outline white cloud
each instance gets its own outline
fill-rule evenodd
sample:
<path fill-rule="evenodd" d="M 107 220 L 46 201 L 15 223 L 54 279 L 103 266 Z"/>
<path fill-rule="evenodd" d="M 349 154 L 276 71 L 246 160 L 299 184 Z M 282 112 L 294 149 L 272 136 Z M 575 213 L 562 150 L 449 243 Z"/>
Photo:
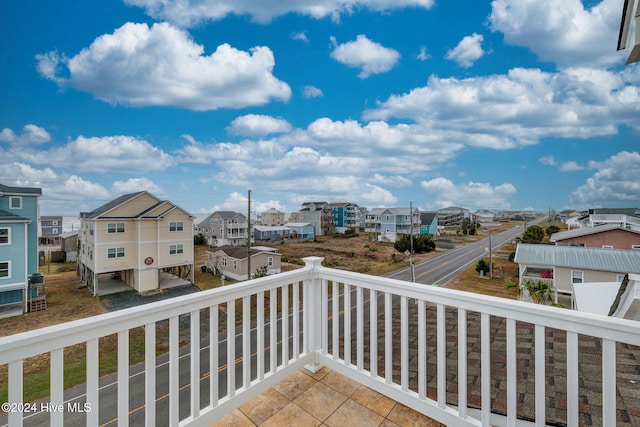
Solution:
<path fill-rule="evenodd" d="M 557 164 L 556 160 L 555 160 L 554 156 L 546 156 L 539 158 L 539 162 L 544 165 L 552 166 L 556 166 Z"/>
<path fill-rule="evenodd" d="M 214 206 L 210 210 L 210 212 L 226 210 L 229 210 L 241 213 L 246 216 L 248 207 L 248 195 L 237 192 L 231 192 L 222 203 Z M 283 205 L 278 201 L 273 200 L 265 201 L 256 200 L 252 195 L 251 204 L 251 209 L 252 217 L 259 213 L 263 212 L 272 208 L 283 211 Z"/>
<path fill-rule="evenodd" d="M 590 167 L 598 169 L 596 173 L 587 179 L 585 183 L 573 192 L 570 197 L 570 202 L 585 207 L 596 205 L 604 205 L 625 203 L 635 207 L 640 199 L 640 157 L 640 153 L 623 151 L 602 162 L 590 162 Z"/>
<path fill-rule="evenodd" d="M 569 162 L 564 162 L 560 167 L 560 171 L 565 172 L 570 172 L 577 171 L 585 169 L 584 168 L 574 161 L 567 161 Z"/>
<path fill-rule="evenodd" d="M 385 47 L 378 43 L 371 41 L 365 35 L 359 34 L 355 41 L 347 42 L 339 45 L 334 37 L 330 38 L 335 49 L 331 52 L 331 57 L 337 61 L 353 68 L 360 68 L 359 78 L 364 79 L 373 74 L 377 74 L 386 72 L 392 69 L 397 63 L 400 58 L 399 52 L 393 49 Z"/>
<path fill-rule="evenodd" d="M 308 43 L 309 41 L 305 31 L 300 31 L 302 32 L 292 32 L 291 34 L 291 38 L 294 40 L 299 40 Z"/>
<path fill-rule="evenodd" d="M 322 97 L 324 95 L 321 89 L 318 88 L 314 86 L 309 85 L 302 87 L 302 93 L 303 97 L 308 98 Z"/>
<path fill-rule="evenodd" d="M 474 33 L 470 36 L 464 37 L 454 49 L 448 51 L 445 57 L 458 63 L 462 68 L 468 68 L 472 66 L 475 61 L 484 55 L 484 51 L 481 45 L 484 38 L 481 34 Z"/>
<path fill-rule="evenodd" d="M 462 206 L 473 209 L 488 208 L 507 209 L 511 207 L 509 199 L 516 193 L 516 188 L 510 183 L 504 183 L 493 187 L 490 183 L 471 182 L 460 184 L 456 184 L 445 178 L 440 177 L 427 181 L 421 182 L 421 187 L 425 194 L 430 205 L 440 208 L 451 206 Z"/>
<path fill-rule="evenodd" d="M 6 142 L 13 145 L 21 145 L 25 146 L 32 145 L 38 145 L 46 143 L 51 140 L 50 134 L 44 129 L 38 126 L 32 124 L 28 124 L 23 127 L 23 131 L 20 135 L 16 135 L 10 128 L 5 128 L 0 131 L 0 142 Z"/>
<path fill-rule="evenodd" d="M 640 130 L 637 118 L 640 114 L 640 92 L 635 79 L 625 72 L 617 73 L 601 70 L 569 69 L 556 73 L 550 73 L 535 69 L 511 69 L 506 75 L 493 75 L 463 79 L 430 77 L 426 86 L 413 89 L 408 93 L 389 97 L 386 101 L 379 102 L 376 109 L 366 110 L 363 115 L 366 120 L 410 119 L 432 130 L 466 133 L 466 145 L 503 149 L 534 144 L 544 137 L 583 138 L 617 134 L 616 123 Z"/>
<path fill-rule="evenodd" d="M 404 176 L 400 175 L 387 176 L 376 173 L 373 178 L 371 182 L 379 184 L 391 186 L 396 187 L 407 187 L 411 185 L 412 181 Z"/>
<path fill-rule="evenodd" d="M 131 178 L 126 181 L 116 181 L 112 184 L 111 189 L 112 194 L 115 196 L 141 191 L 147 191 L 159 197 L 163 197 L 167 194 L 164 190 L 148 178 L 143 177 L 141 178 Z"/>
<path fill-rule="evenodd" d="M 422 46 L 421 48 L 420 46 L 420 51 L 418 55 L 417 54 L 417 59 L 424 61 L 430 58 L 430 56 L 431 55 L 427 54 L 426 47 Z"/>
<path fill-rule="evenodd" d="M 261 136 L 276 133 L 290 132 L 292 130 L 292 126 L 285 120 L 281 118 L 276 118 L 264 115 L 250 114 L 238 117 L 232 121 L 230 125 L 226 129 L 228 133 L 236 135 L 253 136 Z"/>
<path fill-rule="evenodd" d="M 40 74 L 61 86 L 91 93 L 97 98 L 109 103 L 133 106 L 170 106 L 200 111 L 263 105 L 274 100 L 288 101 L 291 95 L 291 88 L 272 74 L 275 62 L 272 51 L 267 47 L 254 47 L 248 52 L 238 50 L 227 44 L 220 45 L 211 55 L 205 56 L 203 46 L 196 44 L 185 31 L 177 29 L 166 23 L 156 23 L 150 28 L 145 24 L 127 23 L 110 34 L 99 36 L 89 47 L 70 59 L 61 59 L 55 54 L 38 55 Z M 67 66 L 69 78 L 60 77 L 54 70 L 62 64 Z M 52 63 L 59 59 L 59 64 Z"/>
<path fill-rule="evenodd" d="M 494 0 L 489 18 L 491 30 L 502 32 L 506 43 L 526 47 L 533 51 L 541 60 L 554 62 L 562 67 L 583 66 L 591 66 L 595 68 L 613 65 L 622 61 L 623 55 L 615 50 L 615 42 L 618 36 L 622 6 L 621 0 L 604 0 L 587 10 L 581 0 L 544 1 L 535 0 Z"/>
<path fill-rule="evenodd" d="M 433 6 L 435 0 L 295 0 L 291 1 L 273 0 L 263 0 L 259 1 L 251 0 L 125 0 L 126 3 L 144 8 L 147 14 L 157 19 L 166 20 L 180 26 L 194 26 L 205 21 L 221 19 L 230 14 L 241 15 L 250 15 L 256 22 L 269 22 L 275 17 L 290 13 L 294 13 L 311 16 L 316 19 L 330 17 L 335 21 L 339 21 L 341 14 L 350 14 L 353 9 L 364 8 L 374 11 L 383 11 L 409 7 L 419 7 L 428 9 Z"/>

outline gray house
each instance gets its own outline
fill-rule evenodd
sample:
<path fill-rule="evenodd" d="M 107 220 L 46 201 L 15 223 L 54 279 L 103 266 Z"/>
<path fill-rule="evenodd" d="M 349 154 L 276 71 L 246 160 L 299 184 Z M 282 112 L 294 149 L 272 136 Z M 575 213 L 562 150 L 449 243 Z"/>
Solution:
<path fill-rule="evenodd" d="M 60 237 L 63 232 L 63 216 L 40 216 L 40 228 L 39 243 L 43 245 L 51 245 L 60 243 Z"/>

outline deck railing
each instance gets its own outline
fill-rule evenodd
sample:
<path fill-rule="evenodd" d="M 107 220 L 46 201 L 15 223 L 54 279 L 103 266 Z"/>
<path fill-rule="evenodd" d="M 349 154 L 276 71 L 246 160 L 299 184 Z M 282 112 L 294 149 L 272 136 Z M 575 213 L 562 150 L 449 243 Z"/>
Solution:
<path fill-rule="evenodd" d="M 566 310 L 320 267 L 322 258 L 309 257 L 302 269 L 12 336 L 0 339 L 0 368 L 8 364 L 8 424 L 14 427 L 31 422 L 24 410 L 24 367 L 36 356 L 49 353 L 51 391 L 42 416 L 52 425 L 85 423 L 92 426 L 116 422 L 120 425 L 208 425 L 302 367 L 313 370 L 326 366 L 448 425 L 581 425 L 585 401 L 599 402 L 588 414 L 601 425 L 615 425 L 626 408 L 619 406 L 620 378 L 630 379 L 625 359 L 640 360 L 640 323 L 584 314 Z M 80 343 L 86 353 L 86 383 L 78 397 L 64 390 L 65 349 Z M 117 390 L 106 391 L 99 361 L 105 357 L 100 340 L 115 333 L 117 337 Z M 131 365 L 130 360 L 139 340 L 132 338 L 142 329 L 144 361 Z"/>

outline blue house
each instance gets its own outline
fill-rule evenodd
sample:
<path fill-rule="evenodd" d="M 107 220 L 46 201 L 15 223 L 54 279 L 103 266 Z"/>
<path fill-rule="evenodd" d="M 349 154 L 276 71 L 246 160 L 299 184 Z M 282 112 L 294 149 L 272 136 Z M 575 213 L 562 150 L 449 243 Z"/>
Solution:
<path fill-rule="evenodd" d="M 38 198 L 42 193 L 41 188 L 12 187 L 0 184 L 0 307 L 14 306 L 25 312 L 27 308 L 27 293 L 29 281 L 31 276 L 38 273 Z"/>
<path fill-rule="evenodd" d="M 425 235 L 433 235 L 431 236 L 437 235 L 438 231 L 438 212 L 420 212 L 420 219 L 421 223 L 420 228 L 420 234 Z"/>
<path fill-rule="evenodd" d="M 314 239 L 315 235 L 313 225 L 309 223 L 288 223 L 284 226 L 290 229 L 290 237 L 294 239 L 299 239 L 303 240 Z"/>

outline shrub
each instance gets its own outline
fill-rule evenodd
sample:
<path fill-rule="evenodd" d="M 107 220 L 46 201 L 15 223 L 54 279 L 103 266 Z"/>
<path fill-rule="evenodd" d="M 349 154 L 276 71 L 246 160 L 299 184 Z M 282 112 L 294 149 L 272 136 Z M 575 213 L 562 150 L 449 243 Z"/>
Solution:
<path fill-rule="evenodd" d="M 480 259 L 477 263 L 475 267 L 476 272 L 480 273 L 480 275 L 482 271 L 484 274 L 489 273 L 490 267 L 489 263 L 484 259 Z"/>

